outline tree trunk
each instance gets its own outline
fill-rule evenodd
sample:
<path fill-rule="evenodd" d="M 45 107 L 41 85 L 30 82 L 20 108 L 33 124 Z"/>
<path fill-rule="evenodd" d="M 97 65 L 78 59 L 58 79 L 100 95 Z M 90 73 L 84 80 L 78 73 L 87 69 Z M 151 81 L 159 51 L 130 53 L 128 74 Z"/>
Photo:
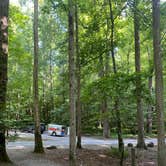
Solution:
<path fill-rule="evenodd" d="M 120 114 L 119 105 L 119 98 L 117 97 L 115 98 L 115 102 L 114 106 L 116 118 L 117 126 L 118 142 L 119 151 L 121 154 L 120 165 L 122 166 L 123 164 L 123 160 L 124 148 L 124 144 L 122 135 L 121 122 Z M 114 74 L 118 73 L 117 72 L 116 62 L 115 60 L 114 45 L 114 19 L 113 15 L 112 2 L 113 1 L 109 0 L 110 15 L 111 23 L 111 53 L 112 57 L 113 67 Z"/>
<path fill-rule="evenodd" d="M 144 117 L 142 108 L 141 91 L 141 78 L 140 74 L 141 70 L 140 65 L 140 45 L 139 28 L 139 19 L 137 7 L 138 3 L 138 0 L 134 0 L 134 30 L 135 48 L 135 70 L 137 75 L 136 80 L 136 93 L 137 111 L 137 116 L 138 134 L 138 138 L 137 147 L 140 148 L 145 148 L 144 135 Z"/>
<path fill-rule="evenodd" d="M 102 107 L 101 105 L 102 109 L 102 113 L 104 116 L 102 123 L 103 121 L 103 137 L 105 138 L 109 138 L 110 136 L 110 129 L 109 122 L 109 118 L 107 114 L 108 110 L 107 101 L 106 97 L 102 102 Z"/>
<path fill-rule="evenodd" d="M 109 4 L 110 13 L 111 25 L 111 52 L 113 67 L 113 72 L 116 73 L 117 73 L 117 69 L 115 60 L 114 45 L 114 26 L 115 28 L 114 19 L 112 5 L 112 0 L 108 0 Z"/>
<path fill-rule="evenodd" d="M 119 104 L 119 100 L 120 99 L 116 98 L 114 108 L 115 106 L 115 112 L 116 110 L 115 114 L 116 116 L 117 128 L 118 140 L 118 144 L 119 152 L 121 153 L 120 160 L 120 166 L 124 165 L 123 164 L 124 152 L 124 144 L 122 135 L 121 122 L 122 124 L 120 116 Z"/>
<path fill-rule="evenodd" d="M 109 116 L 107 115 L 108 111 L 108 100 L 106 95 L 103 96 L 105 96 L 102 103 L 102 111 L 104 115 L 105 113 L 103 121 L 103 137 L 105 138 L 109 138 L 110 136 L 110 131 Z M 110 54 L 108 50 L 105 57 L 105 69 L 103 77 L 105 74 L 105 76 L 109 76 L 110 68 L 110 63 L 109 65 L 110 59 Z M 110 50 L 107 48 L 111 47 L 108 45 L 110 44 L 109 41 L 108 37 L 109 31 L 109 21 L 107 17 L 107 28 L 106 41 L 107 49 Z"/>
<path fill-rule="evenodd" d="M 127 57 L 127 74 L 131 73 L 130 72 L 130 50 L 128 50 Z"/>
<path fill-rule="evenodd" d="M 154 54 L 154 58 L 155 76 L 155 86 L 156 102 L 156 106 L 157 122 L 158 140 L 158 166 L 165 166 L 166 162 L 166 158 L 165 155 L 166 151 L 165 142 L 165 136 L 164 117 L 164 107 L 163 88 L 163 79 L 162 64 L 162 60 L 160 46 L 160 0 L 153 0 L 153 40 Z"/>
<path fill-rule="evenodd" d="M 54 110 L 54 103 L 53 88 L 53 76 L 52 71 L 53 73 L 52 64 L 52 51 L 50 51 L 49 56 L 49 74 L 50 88 L 50 111 Z"/>
<path fill-rule="evenodd" d="M 101 101 L 100 108 L 99 107 L 101 114 L 102 118 L 101 122 L 103 126 L 103 137 L 105 138 L 109 138 L 110 134 L 109 121 L 107 114 L 108 111 L 107 106 L 107 96 L 106 98 L 105 94 L 101 94 L 103 97 Z M 99 58 L 99 74 L 98 74 L 100 78 L 103 78 L 105 74 L 103 61 L 103 57 L 101 55 Z"/>
<path fill-rule="evenodd" d="M 0 162 L 10 162 L 10 160 L 8 156 L 6 151 L 5 136 L 5 126 L 4 122 L 6 109 L 6 101 L 7 83 L 7 72 L 8 54 L 8 16 L 9 4 L 9 0 L 2 0 L 4 1 L 0 2 Z"/>
<path fill-rule="evenodd" d="M 43 72 L 42 82 L 43 80 L 42 85 L 42 117 L 45 123 L 47 124 L 47 120 L 48 120 L 46 115 L 45 102 L 45 75 Z"/>
<path fill-rule="evenodd" d="M 152 119 L 153 107 L 151 103 L 148 104 L 147 113 L 147 133 L 150 134 L 152 133 Z M 151 64 L 151 59 L 149 49 L 147 49 L 148 53 L 149 66 L 150 72 L 150 76 L 148 78 L 148 84 L 149 94 L 153 95 L 152 94 L 152 85 L 153 77 L 154 65 Z"/>
<path fill-rule="evenodd" d="M 152 118 L 153 108 L 152 104 L 148 104 L 147 113 L 147 133 L 150 134 L 152 133 Z M 152 76 L 149 76 L 148 81 L 148 86 L 150 94 L 151 94 L 152 88 Z"/>
<path fill-rule="evenodd" d="M 78 2 L 75 5 L 75 24 L 76 28 L 75 26 L 76 32 L 76 66 L 77 82 L 77 100 L 76 104 L 77 122 L 77 148 L 81 149 L 82 148 L 81 143 L 81 103 L 80 98 L 81 82 L 81 70 L 80 61 L 79 46 L 79 38 L 78 33 L 79 35 L 78 28 Z"/>
<path fill-rule="evenodd" d="M 38 89 L 38 0 L 34 0 L 34 61 L 33 78 L 33 89 L 34 105 L 34 112 L 35 128 L 35 145 L 34 152 L 39 153 L 43 153 L 44 151 L 41 135 L 40 128 L 40 121 L 39 106 Z"/>
<path fill-rule="evenodd" d="M 70 162 L 70 166 L 75 166 L 76 164 L 76 117 L 75 95 L 75 69 L 74 52 L 74 4 L 73 0 L 68 0 L 69 4 L 68 22 L 69 24 L 69 98 L 70 116 L 70 149 L 69 154 Z"/>

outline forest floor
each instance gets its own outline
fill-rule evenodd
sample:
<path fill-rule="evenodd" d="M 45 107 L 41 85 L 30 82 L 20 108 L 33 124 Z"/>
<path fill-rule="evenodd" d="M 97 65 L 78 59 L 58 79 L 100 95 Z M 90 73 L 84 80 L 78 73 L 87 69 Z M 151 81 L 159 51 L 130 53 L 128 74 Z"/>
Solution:
<path fill-rule="evenodd" d="M 43 154 L 38 154 L 32 153 L 33 149 L 29 148 L 24 148 L 26 149 L 12 149 L 8 150 L 8 153 L 13 163 L 14 164 L 6 164 L 0 163 L 0 166 L 69 166 L 69 161 L 68 156 L 69 152 L 68 149 L 45 149 L 45 153 Z M 108 149 L 96 149 L 93 147 L 85 147 L 84 149 L 80 150 L 78 150 L 77 154 L 77 166 L 119 166 L 119 160 L 111 155 L 108 155 Z M 143 151 L 137 151 L 136 149 L 136 160 L 137 166 L 157 166 L 156 161 L 156 147 Z M 131 161 L 130 152 L 128 157 L 124 162 L 124 166 L 131 166 Z"/>

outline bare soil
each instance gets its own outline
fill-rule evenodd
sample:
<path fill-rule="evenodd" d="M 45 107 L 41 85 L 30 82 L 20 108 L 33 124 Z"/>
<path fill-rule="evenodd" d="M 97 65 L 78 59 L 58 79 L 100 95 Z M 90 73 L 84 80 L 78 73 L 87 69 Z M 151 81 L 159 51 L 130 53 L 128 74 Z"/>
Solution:
<path fill-rule="evenodd" d="M 8 150 L 8 153 L 13 163 L 14 164 L 8 164 L 0 163 L 0 166 L 69 166 L 69 160 L 68 156 L 69 152 L 68 149 L 45 149 L 45 153 L 43 154 L 38 154 L 32 153 L 33 149 L 10 149 L 12 150 Z M 106 149 L 95 150 L 89 149 L 82 149 L 77 151 L 77 166 L 119 166 L 119 159 L 110 155 L 107 154 L 108 150 Z M 154 148 L 148 148 L 150 149 L 144 151 L 136 150 L 136 165 L 139 166 L 157 166 L 156 161 L 156 147 Z M 131 166 L 131 157 L 129 154 L 129 156 L 124 162 L 124 166 Z"/>

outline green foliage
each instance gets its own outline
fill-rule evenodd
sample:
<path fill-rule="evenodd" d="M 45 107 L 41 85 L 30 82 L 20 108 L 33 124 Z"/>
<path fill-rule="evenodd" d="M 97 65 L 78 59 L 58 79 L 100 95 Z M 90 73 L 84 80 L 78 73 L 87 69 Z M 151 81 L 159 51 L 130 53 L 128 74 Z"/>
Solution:
<path fill-rule="evenodd" d="M 120 0 L 116 1 L 112 1 L 114 20 L 114 46 L 115 58 L 118 71 L 115 75 L 113 69 L 111 53 L 111 38 L 112 40 L 110 12 L 108 1 L 77 1 L 78 4 L 79 26 L 79 52 L 81 60 L 81 98 L 82 120 L 82 128 L 84 133 L 92 133 L 102 134 L 102 120 L 107 117 L 110 119 L 110 132 L 116 132 L 116 121 L 114 109 L 114 99 L 119 98 L 119 108 L 121 115 L 123 133 L 137 133 L 136 114 L 136 89 L 135 84 L 137 79 L 141 77 L 141 83 L 140 88 L 145 120 L 148 104 L 154 105 L 154 80 L 152 84 L 153 88 L 152 94 L 149 90 L 148 85 L 148 78 L 154 75 L 153 68 L 152 29 L 151 2 L 141 0 L 138 7 L 138 12 L 140 20 L 141 66 L 141 71 L 138 75 L 135 72 L 133 18 L 133 10 L 132 1 Z M 47 124 L 52 123 L 69 124 L 69 115 L 68 56 L 68 37 L 67 33 L 68 23 L 67 17 L 68 11 L 68 5 L 66 0 L 63 1 L 45 0 L 39 2 L 39 92 L 41 119 Z M 32 11 L 27 8 L 29 1 L 21 1 L 21 7 L 10 6 L 9 49 L 8 82 L 7 109 L 4 120 L 8 127 L 15 128 L 19 128 L 23 126 L 28 122 L 33 121 L 32 71 L 33 57 L 33 42 Z M 165 14 L 166 2 L 161 5 L 161 34 L 162 38 L 161 45 L 164 69 L 164 81 L 166 84 L 166 79 L 165 75 L 166 71 L 165 55 L 166 51 L 165 28 L 166 16 Z M 108 113 L 104 114 L 101 113 L 101 102 L 106 99 L 108 103 Z M 108 64 L 109 68 L 106 72 L 106 64 Z M 155 113 L 152 114 L 155 118 Z"/>
<path fill-rule="evenodd" d="M 138 77 L 141 77 L 142 79 L 142 83 L 140 88 L 142 93 L 142 98 L 144 98 L 146 102 L 147 101 L 149 100 L 149 102 L 152 101 L 150 96 L 149 91 L 146 85 L 146 80 L 148 77 L 147 73 L 134 74 L 130 74 L 119 73 L 115 74 L 112 74 L 112 75 L 100 78 L 93 82 L 88 85 L 84 92 L 83 97 L 82 95 L 83 100 L 91 100 L 92 97 L 92 100 L 94 96 L 98 96 L 98 100 L 101 101 L 104 97 L 108 97 L 112 99 L 116 98 L 117 97 L 121 98 L 121 99 L 129 97 L 132 95 L 135 96 L 135 82 Z M 92 94 L 94 95 L 91 95 Z"/>

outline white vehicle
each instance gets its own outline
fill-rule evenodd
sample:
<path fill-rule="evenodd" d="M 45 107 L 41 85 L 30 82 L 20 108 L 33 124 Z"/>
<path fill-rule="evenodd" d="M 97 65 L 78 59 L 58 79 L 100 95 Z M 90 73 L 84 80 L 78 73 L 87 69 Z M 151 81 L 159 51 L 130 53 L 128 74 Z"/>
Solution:
<path fill-rule="evenodd" d="M 48 134 L 54 136 L 64 136 L 68 133 L 65 132 L 67 131 L 65 126 L 61 125 L 53 124 L 48 124 Z"/>

